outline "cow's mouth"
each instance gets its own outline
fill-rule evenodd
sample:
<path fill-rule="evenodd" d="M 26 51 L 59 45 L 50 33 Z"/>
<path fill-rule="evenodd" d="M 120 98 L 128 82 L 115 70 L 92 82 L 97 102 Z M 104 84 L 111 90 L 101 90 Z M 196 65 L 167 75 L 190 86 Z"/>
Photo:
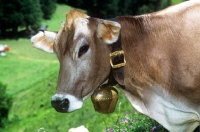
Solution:
<path fill-rule="evenodd" d="M 52 96 L 52 100 L 51 103 L 53 107 L 54 107 L 57 112 L 66 113 L 72 112 L 76 110 L 81 108 L 83 104 L 83 101 L 78 99 L 74 96 L 66 94 L 67 95 L 59 94 L 54 94 L 56 95 Z"/>

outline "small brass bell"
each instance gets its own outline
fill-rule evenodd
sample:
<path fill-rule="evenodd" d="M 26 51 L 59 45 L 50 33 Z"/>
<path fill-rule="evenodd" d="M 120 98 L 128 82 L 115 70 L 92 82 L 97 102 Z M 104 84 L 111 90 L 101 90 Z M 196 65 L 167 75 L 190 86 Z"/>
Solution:
<path fill-rule="evenodd" d="M 95 91 L 91 97 L 92 102 L 94 106 L 94 108 L 97 112 L 106 114 L 114 112 L 115 108 L 118 98 L 118 94 L 117 90 L 110 86 L 108 87 L 102 87 Z"/>

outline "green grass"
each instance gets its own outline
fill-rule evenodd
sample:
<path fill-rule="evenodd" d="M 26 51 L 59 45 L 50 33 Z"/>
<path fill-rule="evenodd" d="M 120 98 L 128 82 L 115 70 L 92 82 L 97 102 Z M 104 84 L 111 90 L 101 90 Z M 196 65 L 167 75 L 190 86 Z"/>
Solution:
<path fill-rule="evenodd" d="M 7 84 L 7 93 L 12 94 L 20 91 L 37 82 L 42 79 L 47 77 L 51 74 L 57 72 L 58 72 L 58 62 L 54 54 L 48 54 L 32 47 L 30 43 L 30 40 L 26 39 L 20 39 L 18 40 L 3 40 L 5 41 L 0 40 L 0 43 L 4 43 L 9 45 L 11 47 L 11 51 L 7 53 L 7 57 L 0 57 L 0 81 L 1 81 L 5 84 Z"/>
<path fill-rule="evenodd" d="M 175 4 L 181 3 L 183 0 L 173 0 L 171 1 L 173 6 L 174 3 Z"/>

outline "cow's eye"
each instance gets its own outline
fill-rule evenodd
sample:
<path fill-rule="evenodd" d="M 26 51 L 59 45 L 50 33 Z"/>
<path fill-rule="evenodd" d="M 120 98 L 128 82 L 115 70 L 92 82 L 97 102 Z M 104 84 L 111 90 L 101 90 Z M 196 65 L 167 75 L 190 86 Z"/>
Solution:
<path fill-rule="evenodd" d="M 81 46 L 78 53 L 78 57 L 80 57 L 85 53 L 88 51 L 89 47 L 89 45 L 84 45 L 82 46 Z"/>

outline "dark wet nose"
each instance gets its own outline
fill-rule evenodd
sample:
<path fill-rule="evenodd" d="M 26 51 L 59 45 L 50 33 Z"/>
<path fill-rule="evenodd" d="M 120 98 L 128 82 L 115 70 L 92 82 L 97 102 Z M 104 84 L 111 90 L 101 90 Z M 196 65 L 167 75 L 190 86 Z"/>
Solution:
<path fill-rule="evenodd" d="M 69 100 L 68 99 L 64 99 L 62 100 L 52 100 L 51 102 L 52 106 L 57 110 L 55 111 L 62 112 L 67 112 L 69 107 Z"/>

